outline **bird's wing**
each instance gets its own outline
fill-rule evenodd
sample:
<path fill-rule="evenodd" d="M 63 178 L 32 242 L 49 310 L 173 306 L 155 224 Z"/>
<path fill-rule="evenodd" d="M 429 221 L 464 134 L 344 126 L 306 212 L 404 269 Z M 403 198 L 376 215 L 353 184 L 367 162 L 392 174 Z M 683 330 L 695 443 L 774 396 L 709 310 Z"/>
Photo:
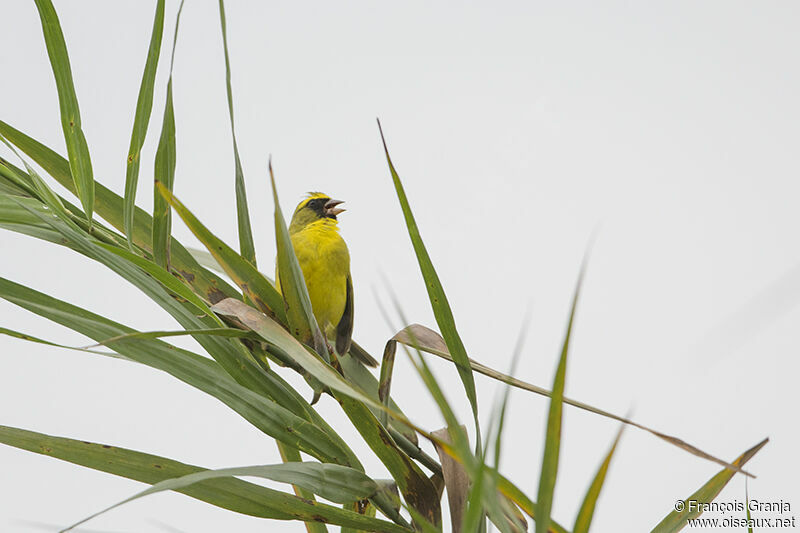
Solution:
<path fill-rule="evenodd" d="M 348 352 L 350 348 L 353 326 L 354 309 L 353 294 L 353 290 L 351 277 L 348 273 L 346 280 L 346 298 L 344 311 L 340 320 L 336 327 L 336 352 L 343 355 Z"/>

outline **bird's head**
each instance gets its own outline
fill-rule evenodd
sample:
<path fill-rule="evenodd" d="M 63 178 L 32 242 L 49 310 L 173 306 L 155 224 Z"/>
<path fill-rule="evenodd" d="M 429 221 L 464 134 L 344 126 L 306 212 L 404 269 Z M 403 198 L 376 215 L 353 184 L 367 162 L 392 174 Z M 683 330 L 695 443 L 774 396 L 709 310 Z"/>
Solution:
<path fill-rule="evenodd" d="M 310 195 L 299 203 L 294 212 L 290 227 L 290 231 L 300 229 L 312 223 L 322 220 L 328 220 L 337 221 L 337 215 L 346 210 L 338 207 L 343 201 L 332 199 L 326 194 L 318 192 L 308 194 Z"/>

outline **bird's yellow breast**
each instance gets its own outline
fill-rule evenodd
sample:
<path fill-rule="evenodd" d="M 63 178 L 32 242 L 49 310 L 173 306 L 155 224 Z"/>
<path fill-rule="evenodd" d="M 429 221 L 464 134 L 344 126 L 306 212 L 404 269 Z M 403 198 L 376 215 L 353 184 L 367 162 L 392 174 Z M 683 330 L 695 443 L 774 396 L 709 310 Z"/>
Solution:
<path fill-rule="evenodd" d="M 347 284 L 350 268 L 350 256 L 346 245 L 339 233 L 334 221 L 321 220 L 308 225 L 301 230 L 291 235 L 291 240 L 305 280 L 315 318 L 323 331 L 329 326 L 335 326 L 341 318 L 345 308 Z"/>

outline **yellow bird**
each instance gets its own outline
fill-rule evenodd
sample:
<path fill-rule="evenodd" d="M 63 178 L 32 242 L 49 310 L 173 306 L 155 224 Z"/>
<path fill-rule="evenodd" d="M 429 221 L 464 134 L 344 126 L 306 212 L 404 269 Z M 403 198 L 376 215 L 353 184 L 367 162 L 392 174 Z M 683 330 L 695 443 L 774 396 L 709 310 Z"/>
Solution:
<path fill-rule="evenodd" d="M 332 199 L 324 193 L 315 192 L 299 203 L 294 212 L 289 228 L 290 239 L 304 277 L 316 321 L 327 338 L 334 339 L 336 352 L 341 355 L 350 351 L 354 312 L 353 289 L 350 271 L 350 256 L 345 242 L 339 233 L 337 216 L 345 210 L 339 207 L 342 201 Z M 377 362 L 359 348 L 352 353 L 368 366 L 376 366 Z M 280 284 L 276 273 L 276 285 L 280 292 Z"/>

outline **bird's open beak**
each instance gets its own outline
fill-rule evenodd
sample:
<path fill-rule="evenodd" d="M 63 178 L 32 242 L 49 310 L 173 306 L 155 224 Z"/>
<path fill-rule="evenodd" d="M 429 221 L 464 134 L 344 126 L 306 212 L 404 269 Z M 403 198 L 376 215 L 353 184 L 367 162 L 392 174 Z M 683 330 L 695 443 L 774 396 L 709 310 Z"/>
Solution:
<path fill-rule="evenodd" d="M 326 216 L 335 216 L 345 211 L 345 209 L 335 207 L 345 202 L 340 200 L 330 199 L 324 204 L 324 209 Z"/>

